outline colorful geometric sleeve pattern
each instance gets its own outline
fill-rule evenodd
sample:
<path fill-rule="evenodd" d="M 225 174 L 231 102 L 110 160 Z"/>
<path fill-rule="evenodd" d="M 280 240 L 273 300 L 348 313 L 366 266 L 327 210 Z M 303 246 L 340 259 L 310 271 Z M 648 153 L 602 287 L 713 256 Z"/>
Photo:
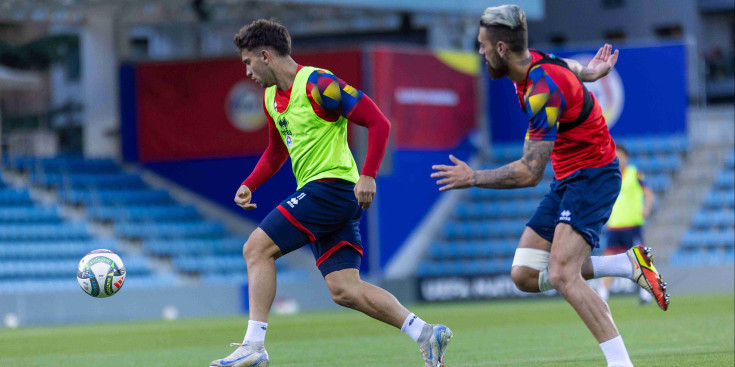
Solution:
<path fill-rule="evenodd" d="M 307 81 L 307 91 L 309 91 L 314 101 L 325 110 L 338 113 L 347 118 L 353 111 L 362 97 L 363 92 L 356 89 L 334 75 L 320 70 L 316 70 L 310 75 Z"/>
<path fill-rule="evenodd" d="M 526 111 L 529 118 L 529 125 L 526 136 L 526 140 L 541 141 L 554 141 L 557 135 L 559 119 L 564 113 L 566 106 L 566 102 L 562 93 L 557 85 L 540 65 L 536 65 L 529 73 L 529 86 L 525 94 Z"/>

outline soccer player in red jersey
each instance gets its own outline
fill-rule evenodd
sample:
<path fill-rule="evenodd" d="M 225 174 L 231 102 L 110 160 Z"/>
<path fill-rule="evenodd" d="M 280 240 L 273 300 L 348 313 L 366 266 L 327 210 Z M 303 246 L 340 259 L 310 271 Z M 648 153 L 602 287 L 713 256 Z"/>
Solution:
<path fill-rule="evenodd" d="M 599 246 L 599 233 L 610 214 L 621 187 L 621 175 L 614 142 L 610 135 L 599 104 L 594 96 L 586 90 L 582 82 L 596 80 L 608 74 L 617 60 L 618 52 L 606 44 L 586 67 L 573 60 L 565 60 L 533 50 L 529 50 L 525 14 L 517 5 L 506 5 L 487 9 L 481 18 L 478 38 L 480 54 L 484 57 L 490 77 L 496 79 L 507 77 L 514 82 L 520 106 L 530 119 L 521 159 L 496 169 L 474 171 L 464 162 L 450 155 L 453 165 L 435 165 L 431 177 L 436 178 L 441 190 L 475 187 L 498 189 L 508 189 L 534 186 L 538 184 L 550 158 L 555 177 L 547 194 L 528 223 L 519 243 L 510 276 L 521 291 L 538 292 L 555 289 L 569 302 L 597 340 L 610 366 L 632 366 L 628 353 L 615 325 L 607 305 L 584 280 L 606 276 L 625 277 L 633 280 L 653 294 L 660 307 L 665 310 L 668 304 L 665 286 L 653 265 L 650 249 L 637 245 L 627 253 L 611 256 L 590 256 L 592 249 Z"/>

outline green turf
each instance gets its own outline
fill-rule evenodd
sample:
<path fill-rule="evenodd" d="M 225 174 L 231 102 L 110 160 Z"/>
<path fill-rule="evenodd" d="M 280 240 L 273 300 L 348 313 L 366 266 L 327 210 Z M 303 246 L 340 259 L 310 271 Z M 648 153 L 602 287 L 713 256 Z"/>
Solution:
<path fill-rule="evenodd" d="M 241 341 L 246 323 L 246 318 L 226 318 L 38 328 L 0 329 L 0 367 L 20 366 L 207 366 L 210 361 L 230 354 L 228 343 Z M 570 307 L 559 298 L 549 299 L 416 306 L 411 309 L 428 321 L 447 323 L 455 334 L 445 360 L 448 366 L 605 366 L 603 356 L 597 344 Z M 675 297 L 669 312 L 662 312 L 656 306 L 638 307 L 632 297 L 612 298 L 610 307 L 636 366 L 733 366 L 735 362 L 735 304 L 733 295 Z M 422 366 L 418 348 L 411 340 L 398 331 L 352 311 L 343 311 L 271 317 L 267 343 L 272 366 L 387 366 Z"/>

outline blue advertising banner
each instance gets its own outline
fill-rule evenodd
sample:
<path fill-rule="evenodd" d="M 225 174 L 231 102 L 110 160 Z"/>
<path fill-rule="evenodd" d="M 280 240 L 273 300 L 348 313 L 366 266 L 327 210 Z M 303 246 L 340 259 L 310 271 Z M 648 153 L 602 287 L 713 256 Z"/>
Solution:
<path fill-rule="evenodd" d="M 615 137 L 631 137 L 637 135 L 686 134 L 687 89 L 686 82 L 686 46 L 679 44 L 670 45 L 647 47 L 629 47 L 621 48 L 618 62 L 610 74 L 594 83 L 586 83 L 587 88 L 595 95 L 600 103 L 611 134 Z M 490 119 L 491 140 L 493 144 L 519 143 L 523 140 L 528 124 L 528 120 L 521 110 L 515 93 L 513 84 L 509 79 L 493 80 L 488 79 L 488 91 L 487 114 Z M 575 59 L 586 65 L 598 49 L 539 50 L 553 53 L 561 57 Z"/>

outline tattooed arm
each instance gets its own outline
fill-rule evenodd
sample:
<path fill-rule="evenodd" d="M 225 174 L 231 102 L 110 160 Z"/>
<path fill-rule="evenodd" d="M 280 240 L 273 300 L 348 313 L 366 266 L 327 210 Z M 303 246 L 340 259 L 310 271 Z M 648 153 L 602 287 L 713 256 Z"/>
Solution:
<path fill-rule="evenodd" d="M 543 177 L 544 171 L 549 160 L 554 145 L 554 141 L 538 141 L 526 140 L 524 144 L 524 153 L 522 158 L 518 160 L 496 169 L 476 171 L 473 174 L 472 186 L 502 189 L 528 187 L 535 186 L 540 182 Z"/>
<path fill-rule="evenodd" d="M 542 178 L 546 166 L 554 146 L 554 141 L 538 141 L 526 140 L 524 144 L 524 153 L 522 158 L 497 169 L 474 171 L 464 162 L 450 154 L 450 158 L 455 166 L 437 165 L 431 167 L 438 172 L 432 173 L 431 178 L 442 178 L 437 181 L 437 185 L 443 185 L 439 191 L 464 188 L 475 186 L 485 188 L 506 189 L 536 186 Z"/>

